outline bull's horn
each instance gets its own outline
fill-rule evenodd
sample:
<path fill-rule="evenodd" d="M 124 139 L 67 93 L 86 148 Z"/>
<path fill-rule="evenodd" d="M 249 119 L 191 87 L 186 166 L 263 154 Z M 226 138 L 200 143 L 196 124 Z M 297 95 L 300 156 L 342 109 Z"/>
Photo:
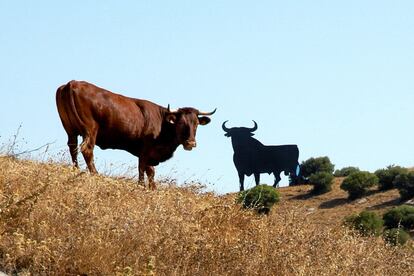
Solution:
<path fill-rule="evenodd" d="M 222 128 L 225 132 L 229 132 L 231 130 L 225 126 L 226 122 L 229 122 L 227 120 L 223 122 L 222 127 Z"/>
<path fill-rule="evenodd" d="M 216 112 L 217 108 L 216 108 L 211 112 L 201 112 L 199 111 L 198 115 L 210 116 L 214 114 Z"/>
<path fill-rule="evenodd" d="M 170 105 L 169 103 L 167 108 L 169 113 L 174 113 L 178 111 L 176 110 L 170 110 Z"/>
<path fill-rule="evenodd" d="M 258 127 L 257 123 L 253 120 L 254 124 L 255 124 L 254 127 L 249 129 L 250 132 L 252 132 L 256 131 Z"/>

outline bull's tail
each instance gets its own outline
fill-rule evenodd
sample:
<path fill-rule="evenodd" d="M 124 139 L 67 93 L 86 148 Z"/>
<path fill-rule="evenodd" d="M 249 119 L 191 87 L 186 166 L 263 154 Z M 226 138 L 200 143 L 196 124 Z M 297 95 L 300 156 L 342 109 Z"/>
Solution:
<path fill-rule="evenodd" d="M 296 144 L 295 147 L 294 154 L 292 154 L 293 160 L 292 158 L 293 163 L 292 161 L 291 173 L 289 177 L 289 186 L 294 185 L 298 185 L 301 181 L 301 167 L 298 160 L 299 158 L 299 150 Z"/>
<path fill-rule="evenodd" d="M 69 136 L 73 136 L 82 135 L 84 127 L 82 126 L 84 125 L 78 113 L 76 108 L 73 90 L 73 81 L 66 84 L 59 87 L 56 92 L 56 102 L 59 115 L 65 130 Z"/>
<path fill-rule="evenodd" d="M 297 163 L 295 172 L 296 176 L 299 176 L 301 171 L 301 168 L 299 163 Z"/>
<path fill-rule="evenodd" d="M 299 159 L 299 149 L 297 145 L 294 145 L 294 153 L 292 154 L 293 168 L 292 172 L 295 173 L 296 176 L 299 176 L 300 172 L 300 166 L 298 161 Z"/>

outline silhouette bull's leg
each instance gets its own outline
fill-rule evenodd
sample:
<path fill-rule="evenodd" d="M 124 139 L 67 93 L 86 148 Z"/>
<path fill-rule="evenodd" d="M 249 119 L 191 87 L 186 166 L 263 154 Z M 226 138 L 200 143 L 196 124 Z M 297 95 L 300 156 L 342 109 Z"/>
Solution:
<path fill-rule="evenodd" d="M 244 175 L 243 173 L 239 173 L 239 179 L 240 187 L 240 191 L 244 191 Z"/>
<path fill-rule="evenodd" d="M 96 132 L 92 134 L 90 134 L 85 136 L 81 145 L 81 151 L 86 163 L 90 173 L 96 174 L 97 172 L 96 168 L 94 164 L 93 155 L 93 150 L 95 145 L 96 139 Z"/>
<path fill-rule="evenodd" d="M 74 167 L 79 168 L 77 157 L 78 153 L 78 140 L 77 135 L 68 135 L 68 140 L 67 145 L 68 145 L 72 161 Z"/>
<path fill-rule="evenodd" d="M 280 174 L 282 172 L 273 172 L 275 179 L 273 187 L 276 188 L 281 179 Z"/>
<path fill-rule="evenodd" d="M 148 181 L 149 189 L 154 190 L 156 189 L 156 185 L 154 179 L 155 172 L 155 168 L 152 166 L 146 166 L 145 171 L 147 175 L 148 179 Z"/>
<path fill-rule="evenodd" d="M 254 173 L 255 180 L 256 186 L 259 185 L 260 181 L 260 173 Z"/>

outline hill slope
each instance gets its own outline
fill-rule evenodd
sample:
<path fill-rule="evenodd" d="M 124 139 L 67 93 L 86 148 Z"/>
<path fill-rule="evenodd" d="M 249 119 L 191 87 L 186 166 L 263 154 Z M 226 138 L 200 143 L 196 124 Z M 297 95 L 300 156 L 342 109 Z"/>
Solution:
<path fill-rule="evenodd" d="M 317 197 L 306 199 L 307 186 L 281 188 L 282 200 L 269 216 L 258 216 L 240 209 L 234 202 L 234 195 L 219 196 L 209 193 L 199 193 L 197 187 L 178 188 L 173 185 L 161 184 L 158 191 L 147 191 L 132 181 L 99 176 L 91 176 L 69 167 L 51 163 L 47 164 L 0 157 L 0 270 L 10 273 L 25 273 L 51 275 L 74 275 L 78 274 L 97 275 L 132 275 L 157 273 L 161 275 L 355 275 L 414 275 L 414 253 L 412 249 L 387 247 L 380 238 L 364 238 L 353 235 L 339 224 L 345 215 L 369 207 L 379 211 L 392 205 L 397 195 L 395 191 L 371 195 L 366 202 L 354 203 L 345 200 L 346 194 L 339 190 L 337 182 L 331 193 Z"/>
<path fill-rule="evenodd" d="M 300 206 L 308 216 L 312 222 L 320 226 L 327 226 L 332 227 L 341 225 L 344 217 L 356 213 L 366 210 L 374 211 L 380 214 L 391 208 L 400 204 L 398 190 L 395 189 L 383 192 L 371 191 L 370 195 L 359 200 L 351 201 L 347 199 L 348 193 L 340 189 L 340 185 L 344 178 L 336 178 L 332 186 L 332 191 L 322 195 L 316 196 L 308 196 L 309 192 L 313 186 L 308 185 L 288 187 L 279 189 L 284 200 L 280 203 L 280 208 L 290 209 Z"/>

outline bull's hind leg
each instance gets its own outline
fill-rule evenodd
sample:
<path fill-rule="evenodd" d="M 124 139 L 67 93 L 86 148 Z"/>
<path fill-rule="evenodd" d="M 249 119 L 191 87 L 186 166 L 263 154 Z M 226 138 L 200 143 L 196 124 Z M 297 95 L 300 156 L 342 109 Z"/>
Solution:
<path fill-rule="evenodd" d="M 273 187 L 276 188 L 281 179 L 280 174 L 282 172 L 273 172 L 275 178 L 274 182 Z"/>
<path fill-rule="evenodd" d="M 96 174 L 97 172 L 94 162 L 93 157 L 93 151 L 96 141 L 96 130 L 91 136 L 91 134 L 84 136 L 84 138 L 80 148 L 83 156 L 87 165 L 88 169 L 91 173 Z"/>
<path fill-rule="evenodd" d="M 67 144 L 69 148 L 69 150 L 74 167 L 79 168 L 77 157 L 78 153 L 78 140 L 77 135 L 68 135 L 68 142 Z"/>
<path fill-rule="evenodd" d="M 260 184 L 260 173 L 254 173 L 254 175 L 256 186 Z"/>

